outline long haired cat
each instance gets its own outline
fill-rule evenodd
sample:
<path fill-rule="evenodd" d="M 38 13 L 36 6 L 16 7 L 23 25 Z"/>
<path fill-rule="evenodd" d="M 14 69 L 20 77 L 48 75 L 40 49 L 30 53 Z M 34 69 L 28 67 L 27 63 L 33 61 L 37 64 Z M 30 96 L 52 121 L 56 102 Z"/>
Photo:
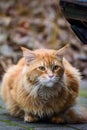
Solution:
<path fill-rule="evenodd" d="M 40 49 L 32 51 L 22 47 L 23 54 L 23 58 L 19 61 L 17 65 L 15 65 L 8 69 L 7 73 L 4 75 L 2 83 L 1 92 L 2 97 L 6 104 L 6 106 L 9 111 L 11 115 L 18 117 L 23 117 L 25 122 L 35 122 L 41 119 L 45 118 L 54 123 L 76 123 L 87 122 L 87 111 L 83 108 L 77 105 L 77 100 L 80 82 L 80 75 L 78 71 L 78 70 L 71 66 L 71 64 L 63 57 L 66 50 L 67 46 L 66 46 L 61 49 L 57 50 L 45 49 Z"/>

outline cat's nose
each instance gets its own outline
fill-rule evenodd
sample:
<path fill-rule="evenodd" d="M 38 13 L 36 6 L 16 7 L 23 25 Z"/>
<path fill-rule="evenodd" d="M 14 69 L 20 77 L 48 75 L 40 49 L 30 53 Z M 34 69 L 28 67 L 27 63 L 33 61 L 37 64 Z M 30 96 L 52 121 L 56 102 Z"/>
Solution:
<path fill-rule="evenodd" d="M 49 78 L 53 78 L 54 77 L 53 73 L 52 75 L 49 75 Z"/>

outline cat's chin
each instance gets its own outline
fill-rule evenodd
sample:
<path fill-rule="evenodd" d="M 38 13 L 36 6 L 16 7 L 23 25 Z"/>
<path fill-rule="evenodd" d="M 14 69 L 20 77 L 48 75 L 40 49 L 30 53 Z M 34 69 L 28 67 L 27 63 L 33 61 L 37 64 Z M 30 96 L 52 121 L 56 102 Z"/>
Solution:
<path fill-rule="evenodd" d="M 43 86 L 51 88 L 54 87 L 54 83 L 53 82 L 49 82 L 45 84 L 43 84 Z"/>

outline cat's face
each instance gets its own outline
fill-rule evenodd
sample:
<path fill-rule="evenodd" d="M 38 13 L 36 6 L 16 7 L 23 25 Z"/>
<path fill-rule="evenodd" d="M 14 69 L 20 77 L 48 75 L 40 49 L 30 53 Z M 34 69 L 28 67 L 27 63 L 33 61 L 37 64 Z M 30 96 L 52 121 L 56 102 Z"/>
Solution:
<path fill-rule="evenodd" d="M 45 57 L 43 61 L 43 58 L 40 62 L 39 60 L 39 64 L 36 69 L 38 74 L 38 75 L 37 79 L 40 84 L 44 86 L 51 87 L 53 87 L 55 83 L 56 83 L 62 78 L 64 70 L 62 65 L 61 61 L 59 61 L 56 59 L 50 56 L 50 58 L 48 57 L 47 56 L 45 61 Z"/>
<path fill-rule="evenodd" d="M 30 82 L 38 84 L 44 86 L 48 87 L 52 87 L 57 83 L 60 81 L 63 76 L 64 72 L 64 70 L 62 62 L 62 57 L 60 52 L 58 52 L 55 50 L 39 49 L 40 50 L 31 51 L 27 49 L 23 48 L 24 55 L 26 63 L 26 70 L 27 78 L 28 78 Z"/>

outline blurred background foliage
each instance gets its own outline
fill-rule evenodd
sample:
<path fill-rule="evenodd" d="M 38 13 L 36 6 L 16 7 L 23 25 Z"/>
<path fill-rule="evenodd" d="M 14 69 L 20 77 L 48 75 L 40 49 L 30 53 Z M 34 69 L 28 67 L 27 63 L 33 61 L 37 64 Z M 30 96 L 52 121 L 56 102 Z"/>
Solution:
<path fill-rule="evenodd" d="M 83 45 L 75 35 L 72 31 L 69 24 L 68 23 L 61 12 L 59 5 L 59 1 L 57 0 L 8 0 L 0 0 L 0 81 L 2 77 L 4 72 L 6 71 L 8 67 L 14 63 L 16 63 L 21 56 L 22 58 L 22 54 L 19 46 L 23 46 L 33 50 L 34 49 L 41 48 L 46 47 L 44 48 L 49 48 L 58 49 L 62 47 L 68 43 L 70 44 L 70 49 L 69 47 L 67 54 L 66 52 L 66 56 L 70 62 L 80 70 L 82 74 L 83 78 L 87 79 L 87 45 Z"/>

